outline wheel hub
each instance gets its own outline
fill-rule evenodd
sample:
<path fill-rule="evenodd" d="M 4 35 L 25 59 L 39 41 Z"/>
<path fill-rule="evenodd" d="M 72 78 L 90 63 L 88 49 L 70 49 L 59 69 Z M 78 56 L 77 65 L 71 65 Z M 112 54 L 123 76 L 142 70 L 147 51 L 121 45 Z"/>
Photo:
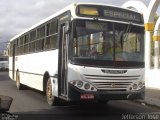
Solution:
<path fill-rule="evenodd" d="M 47 96 L 48 98 L 52 98 L 52 88 L 50 83 L 47 88 Z"/>

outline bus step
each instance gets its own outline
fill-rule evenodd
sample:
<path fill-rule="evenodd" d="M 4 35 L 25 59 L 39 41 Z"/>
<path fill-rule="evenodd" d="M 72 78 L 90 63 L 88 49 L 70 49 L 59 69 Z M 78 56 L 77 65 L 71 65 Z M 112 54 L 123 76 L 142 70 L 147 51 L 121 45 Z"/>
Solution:
<path fill-rule="evenodd" d="M 65 95 L 66 96 L 61 95 L 60 97 L 59 95 L 59 98 L 65 100 L 65 101 L 69 101 L 68 97 Z"/>

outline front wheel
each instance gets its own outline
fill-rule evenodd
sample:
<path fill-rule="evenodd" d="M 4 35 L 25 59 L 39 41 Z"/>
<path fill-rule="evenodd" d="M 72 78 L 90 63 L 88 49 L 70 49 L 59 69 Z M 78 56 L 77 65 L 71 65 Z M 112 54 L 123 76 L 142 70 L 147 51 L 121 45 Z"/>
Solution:
<path fill-rule="evenodd" d="M 59 104 L 58 103 L 58 98 L 53 95 L 52 84 L 50 79 L 48 79 L 46 89 L 46 95 L 48 104 L 52 106 L 55 105 Z"/>

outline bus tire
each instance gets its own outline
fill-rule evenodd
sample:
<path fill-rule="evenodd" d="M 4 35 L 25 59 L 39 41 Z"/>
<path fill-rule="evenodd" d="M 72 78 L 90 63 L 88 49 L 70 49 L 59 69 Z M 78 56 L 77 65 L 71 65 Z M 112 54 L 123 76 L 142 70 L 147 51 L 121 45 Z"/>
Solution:
<path fill-rule="evenodd" d="M 20 75 L 18 71 L 16 74 L 16 86 L 18 90 L 22 90 L 23 88 L 23 86 L 20 82 Z"/>
<path fill-rule="evenodd" d="M 51 83 L 51 79 L 49 78 L 47 82 L 46 89 L 46 96 L 48 104 L 52 106 L 55 105 L 59 104 L 58 103 L 58 98 L 53 95 L 52 84 Z"/>

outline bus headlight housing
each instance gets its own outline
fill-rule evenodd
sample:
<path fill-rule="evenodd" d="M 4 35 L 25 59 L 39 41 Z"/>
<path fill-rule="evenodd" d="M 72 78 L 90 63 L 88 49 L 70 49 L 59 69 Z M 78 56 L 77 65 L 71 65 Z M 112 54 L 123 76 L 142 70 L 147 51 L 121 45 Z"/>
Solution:
<path fill-rule="evenodd" d="M 144 87 L 145 85 L 145 81 L 140 81 L 136 84 L 138 85 L 138 89 L 140 89 Z"/>
<path fill-rule="evenodd" d="M 96 87 L 94 86 L 90 83 L 86 81 L 78 80 L 72 80 L 74 81 L 70 81 L 69 83 L 74 86 L 82 90 L 87 91 L 97 91 Z"/>
<path fill-rule="evenodd" d="M 132 89 L 128 89 L 131 90 L 137 90 L 142 89 L 145 85 L 145 81 L 138 81 L 134 83 L 128 88 L 134 88 Z"/>

